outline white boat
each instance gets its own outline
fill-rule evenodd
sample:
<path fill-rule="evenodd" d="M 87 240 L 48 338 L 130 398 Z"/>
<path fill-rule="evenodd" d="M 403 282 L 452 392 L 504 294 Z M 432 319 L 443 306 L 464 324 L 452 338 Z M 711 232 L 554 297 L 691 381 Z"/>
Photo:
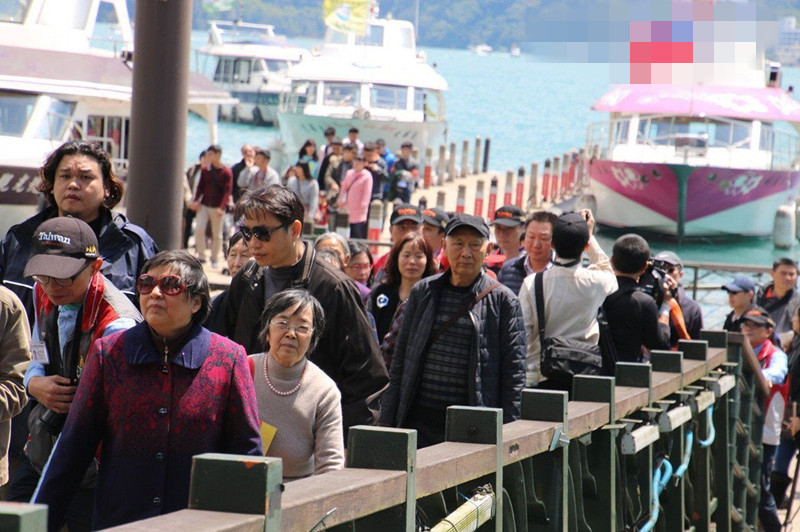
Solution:
<path fill-rule="evenodd" d="M 447 128 L 444 94 L 448 87 L 447 82 L 427 61 L 425 53 L 416 51 L 414 25 L 406 20 L 371 19 L 364 36 L 328 29 L 324 43 L 311 57 L 290 68 L 291 91 L 282 97 L 278 118 L 281 135 L 290 156 L 297 152 L 307 138 L 315 138 L 318 143 L 323 141 L 323 131 L 330 126 L 335 128 L 339 136 L 345 137 L 350 127 L 359 128 L 361 140 L 370 141 L 383 138 L 391 150 L 398 151 L 402 142 L 409 141 L 423 153 L 426 147 L 436 148 L 446 142 Z"/>
<path fill-rule="evenodd" d="M 794 207 L 800 185 L 800 142 L 794 132 L 780 129 L 780 121 L 800 128 L 800 104 L 778 86 L 779 72 L 774 68 L 769 71 L 769 82 L 764 81 L 764 68 L 749 78 L 750 82 L 723 86 L 711 83 L 691 85 L 619 85 L 596 101 L 592 109 L 611 113 L 609 121 L 590 126 L 587 136 L 587 153 L 592 154 L 588 169 L 592 193 L 597 205 L 596 217 L 599 223 L 618 228 L 628 228 L 675 237 L 717 237 L 766 236 L 772 234 L 776 211 L 783 205 Z"/>
<path fill-rule="evenodd" d="M 247 122 L 257 125 L 275 125 L 280 94 L 288 91 L 290 84 L 287 74 L 288 67 L 299 62 L 309 54 L 306 49 L 289 45 L 285 36 L 275 34 L 273 25 L 222 21 L 209 21 L 209 42 L 199 50 L 197 71 L 206 74 L 218 87 L 231 93 L 238 103 L 220 106 L 219 120 Z"/>
<path fill-rule="evenodd" d="M 4 235 L 8 228 L 35 213 L 39 196 L 36 190 L 39 181 L 38 170 L 49 153 L 66 140 L 80 138 L 100 142 L 110 154 L 118 173 L 125 178 L 128 164 L 132 75 L 132 34 L 125 0 L 13 0 L 0 4 L 0 141 L 0 235 Z M 229 96 L 200 75 L 191 75 L 189 91 L 189 109 L 210 121 L 210 139 L 215 140 L 216 106 L 234 101 Z M 115 46 L 104 43 L 105 48 L 94 48 L 92 36 L 101 3 L 114 10 L 122 41 Z"/>
<path fill-rule="evenodd" d="M 521 55 L 521 50 L 520 46 L 516 44 L 512 44 L 510 48 L 510 53 L 511 57 L 520 57 Z"/>
<path fill-rule="evenodd" d="M 490 55 L 493 51 L 493 47 L 485 43 L 480 44 L 472 46 L 468 48 L 477 55 L 482 56 Z"/>

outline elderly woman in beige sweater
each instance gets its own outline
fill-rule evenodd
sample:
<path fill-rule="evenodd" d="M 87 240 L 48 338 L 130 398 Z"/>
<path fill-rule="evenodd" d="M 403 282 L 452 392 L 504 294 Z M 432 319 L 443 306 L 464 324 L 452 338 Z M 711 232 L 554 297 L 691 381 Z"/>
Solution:
<path fill-rule="evenodd" d="M 341 395 L 333 380 L 306 357 L 314 348 L 324 328 L 324 312 L 318 300 L 304 289 L 290 289 L 280 292 L 267 301 L 262 316 L 263 329 L 261 333 L 269 352 L 251 355 L 257 397 L 262 440 L 266 456 L 283 458 L 283 479 L 289 480 L 344 468 L 344 457 L 341 400 Z"/>

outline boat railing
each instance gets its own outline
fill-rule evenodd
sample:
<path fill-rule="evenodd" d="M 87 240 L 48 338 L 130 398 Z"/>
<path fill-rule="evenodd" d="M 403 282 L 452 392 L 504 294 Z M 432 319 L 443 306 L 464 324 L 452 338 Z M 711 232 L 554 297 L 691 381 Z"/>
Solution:
<path fill-rule="evenodd" d="M 630 144 L 627 133 L 632 125 L 631 116 L 589 125 L 587 129 L 587 146 L 598 149 L 597 153 L 600 158 L 607 159 L 619 154 L 621 150 L 635 149 L 644 146 L 652 149 L 652 153 L 657 155 L 661 162 L 668 162 L 674 158 L 675 162 L 732 167 L 757 161 L 756 166 L 763 169 L 775 170 L 800 168 L 800 139 L 794 134 L 762 126 L 759 150 L 751 150 L 752 134 L 742 138 L 735 138 L 732 134 L 727 140 L 718 138 L 711 139 L 708 133 L 674 132 L 650 137 L 638 132 L 635 144 Z M 733 126 L 740 126 L 747 123 L 733 120 L 715 119 L 718 124 Z M 652 116 L 647 119 L 669 118 Z M 641 162 L 653 162 L 651 157 Z M 637 155 L 641 157 L 643 152 L 637 150 Z"/>
<path fill-rule="evenodd" d="M 253 23 L 248 23 L 240 21 L 227 21 L 213 20 L 209 22 L 209 39 L 208 43 L 212 45 L 233 44 L 265 44 L 285 42 L 285 36 L 275 34 L 273 25 Z"/>

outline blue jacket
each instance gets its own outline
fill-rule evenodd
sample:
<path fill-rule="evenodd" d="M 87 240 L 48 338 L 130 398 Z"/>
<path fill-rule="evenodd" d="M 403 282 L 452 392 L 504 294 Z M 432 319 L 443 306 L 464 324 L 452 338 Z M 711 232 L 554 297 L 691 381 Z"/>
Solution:
<path fill-rule="evenodd" d="M 135 303 L 135 286 L 137 277 L 145 261 L 157 253 L 158 249 L 152 238 L 141 228 L 130 222 L 122 215 L 101 207 L 101 229 L 98 236 L 99 252 L 104 261 L 100 271 L 117 288 L 124 293 Z M 31 324 L 34 319 L 33 296 L 33 279 L 22 275 L 30 253 L 32 236 L 38 226 L 43 222 L 58 215 L 56 207 L 50 207 L 10 229 L 0 247 L 0 278 L 5 286 L 14 292 L 24 304 Z"/>
<path fill-rule="evenodd" d="M 476 331 L 474 348 L 469 361 L 470 381 L 468 385 L 469 406 L 483 406 L 503 409 L 504 424 L 519 418 L 521 393 L 525 383 L 525 359 L 526 353 L 525 332 L 519 300 L 508 288 L 500 285 L 469 310 L 470 317 Z M 390 385 L 382 400 L 380 422 L 384 426 L 403 427 L 415 397 L 424 363 L 424 349 L 431 333 L 441 293 L 445 285 L 450 282 L 451 273 L 448 271 L 419 281 L 412 290 L 406 304 L 405 312 L 390 366 Z M 495 281 L 483 272 L 472 288 L 474 295 L 478 294 Z"/>
<path fill-rule="evenodd" d="M 525 260 L 527 260 L 527 254 L 523 252 L 521 255 L 505 263 L 502 267 L 497 277 L 498 282 L 506 286 L 516 295 L 518 295 L 524 280 L 527 275 L 525 268 Z"/>

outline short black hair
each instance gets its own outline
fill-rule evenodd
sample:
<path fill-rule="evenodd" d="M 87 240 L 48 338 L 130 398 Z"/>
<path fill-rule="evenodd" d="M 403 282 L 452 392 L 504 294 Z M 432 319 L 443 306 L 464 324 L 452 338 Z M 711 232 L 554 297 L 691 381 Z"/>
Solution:
<path fill-rule="evenodd" d="M 788 257 L 781 257 L 773 262 L 772 271 L 776 271 L 779 266 L 790 266 L 800 273 L 800 268 L 798 268 L 797 262 L 792 259 Z"/>
<path fill-rule="evenodd" d="M 359 133 L 359 129 L 355 127 L 351 127 L 350 129 L 349 127 L 348 133 L 354 133 L 358 134 Z"/>
<path fill-rule="evenodd" d="M 547 211 L 536 211 L 528 215 L 524 223 L 524 228 L 526 231 L 531 222 L 544 223 L 548 223 L 553 227 L 558 218 L 557 214 Z"/>
<path fill-rule="evenodd" d="M 612 253 L 612 262 L 615 270 L 625 274 L 638 274 L 644 269 L 651 255 L 651 251 L 646 240 L 639 235 L 630 233 L 623 235 L 616 240 L 613 246 Z"/>
<path fill-rule="evenodd" d="M 261 215 L 271 214 L 277 218 L 283 223 L 304 220 L 305 210 L 301 198 L 291 189 L 283 185 L 269 185 L 247 190 L 236 204 L 235 215 L 236 219 L 243 217 L 255 218 Z"/>
<path fill-rule="evenodd" d="M 299 304 L 296 313 L 310 307 L 313 314 L 313 319 L 312 323 L 314 328 L 311 340 L 306 355 L 310 354 L 314 349 L 324 331 L 326 322 L 324 311 L 320 303 L 309 291 L 299 288 L 291 288 L 277 293 L 266 302 L 261 318 L 261 327 L 260 336 L 263 340 L 266 350 L 269 351 L 268 334 L 270 322 L 274 317 L 292 307 Z"/>
<path fill-rule="evenodd" d="M 332 136 L 336 134 L 336 129 L 330 126 L 324 129 L 324 136 Z"/>
<path fill-rule="evenodd" d="M 210 311 L 211 303 L 209 289 L 209 284 L 202 265 L 198 259 L 190 253 L 184 250 L 170 250 L 160 252 L 146 261 L 141 270 L 142 275 L 154 268 L 164 265 L 175 272 L 185 284 L 187 296 L 191 299 L 199 296 L 201 306 L 199 310 L 192 315 L 192 323 L 204 323 Z"/>
<path fill-rule="evenodd" d="M 206 149 L 207 153 L 208 151 L 212 151 L 216 153 L 222 153 L 222 148 L 220 145 L 216 144 L 212 144 Z"/>

